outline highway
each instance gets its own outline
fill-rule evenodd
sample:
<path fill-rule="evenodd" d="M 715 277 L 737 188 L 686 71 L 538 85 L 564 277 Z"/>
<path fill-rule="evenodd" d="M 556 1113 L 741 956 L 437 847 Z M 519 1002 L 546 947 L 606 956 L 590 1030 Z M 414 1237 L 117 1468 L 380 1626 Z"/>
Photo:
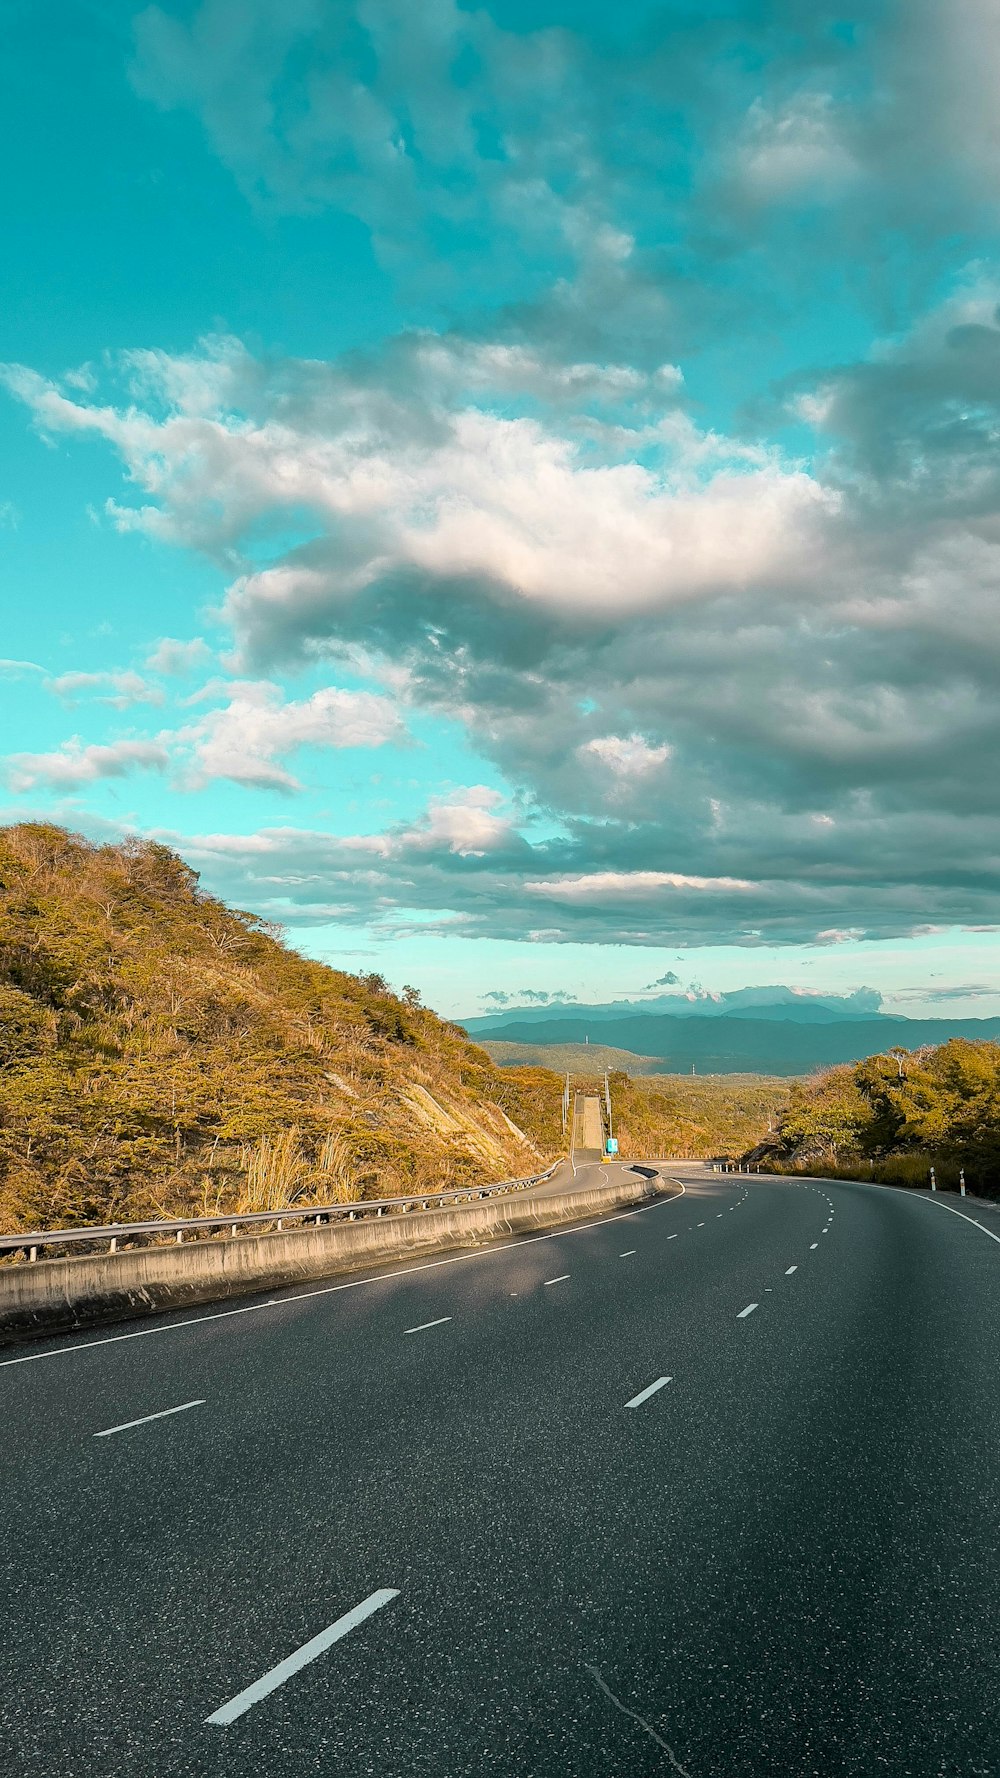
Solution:
<path fill-rule="evenodd" d="M 21 1778 L 289 1778 L 315 1774 L 387 1778 L 670 1778 L 994 1778 L 1000 1770 L 1000 1217 L 876 1187 L 721 1175 L 674 1165 L 685 1194 L 577 1228 L 352 1278 L 0 1353 L 3 1513 L 0 1702 L 5 1769 Z"/>

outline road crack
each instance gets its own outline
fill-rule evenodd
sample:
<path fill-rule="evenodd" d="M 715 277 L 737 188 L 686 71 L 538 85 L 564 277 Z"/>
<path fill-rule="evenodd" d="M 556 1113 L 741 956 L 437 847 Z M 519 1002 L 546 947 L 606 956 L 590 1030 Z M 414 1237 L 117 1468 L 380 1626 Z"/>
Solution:
<path fill-rule="evenodd" d="M 598 1668 L 584 1663 L 585 1670 L 593 1677 L 601 1691 L 608 1697 L 618 1711 L 638 1723 L 642 1728 L 666 1753 L 673 1769 L 683 1778 L 691 1778 L 685 1767 L 679 1762 L 672 1748 L 647 1720 L 624 1704 L 615 1694 L 604 1680 Z"/>

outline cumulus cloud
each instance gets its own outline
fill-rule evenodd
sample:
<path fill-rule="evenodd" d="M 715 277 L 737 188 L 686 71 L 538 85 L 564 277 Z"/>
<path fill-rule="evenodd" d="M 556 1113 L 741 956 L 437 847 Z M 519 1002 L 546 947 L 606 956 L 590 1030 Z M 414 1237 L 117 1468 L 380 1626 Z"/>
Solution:
<path fill-rule="evenodd" d="M 185 676 L 211 660 L 211 651 L 201 637 L 185 641 L 165 636 L 157 642 L 148 655 L 145 664 L 152 671 L 169 676 Z"/>
<path fill-rule="evenodd" d="M 171 741 L 178 756 L 186 759 L 185 781 L 192 788 L 220 778 L 250 786 L 292 791 L 300 788 L 299 782 L 282 762 L 289 754 L 304 746 L 332 749 L 382 746 L 405 737 L 405 729 L 394 703 L 376 693 L 324 688 L 305 700 L 284 702 L 279 687 L 265 682 L 233 683 L 225 705 L 180 728 Z"/>
<path fill-rule="evenodd" d="M 652 944 L 708 931 L 755 943 L 764 934 L 910 931 L 924 916 L 981 919 L 992 830 L 969 759 L 1000 771 L 994 590 L 1000 565 L 1000 496 L 989 441 L 1000 434 L 1000 297 L 980 274 L 908 331 L 875 347 L 869 357 L 787 391 L 816 395 L 817 466 L 809 470 L 775 450 L 694 427 L 669 386 L 654 400 L 647 376 L 585 440 L 565 408 L 535 403 L 531 416 L 494 411 L 479 342 L 473 394 L 466 346 L 414 336 L 366 363 L 268 365 L 227 340 L 180 359 L 131 352 L 122 365 L 128 399 L 86 398 L 16 369 L 7 376 L 46 430 L 97 431 L 119 449 L 138 502 L 114 507 L 118 522 L 238 565 L 225 604 L 238 649 L 249 663 L 378 663 L 409 703 L 456 719 L 531 807 L 550 812 L 561 832 L 539 858 L 510 816 L 469 793 L 432 803 L 421 823 L 370 848 L 398 862 L 403 902 L 418 852 L 451 913 L 485 919 L 480 861 L 510 857 L 575 937 L 583 930 Z M 401 737 L 396 702 L 333 689 L 285 707 L 268 682 L 250 681 L 164 744 L 194 785 L 217 773 L 281 790 L 297 783 L 285 760 L 296 746 L 376 745 Z M 311 514 L 308 541 L 287 544 L 289 512 Z M 517 923 L 506 880 L 493 886 L 505 931 Z"/>
<path fill-rule="evenodd" d="M 430 795 L 423 816 L 377 835 L 202 837 L 204 867 L 245 901 L 247 880 L 301 921 L 335 907 L 387 924 L 411 911 L 474 931 L 639 943 L 876 935 L 993 918 L 1000 826 L 982 786 L 1000 774 L 996 589 L 1000 568 L 1000 286 L 978 243 L 997 212 L 999 24 L 989 0 L 869 8 L 863 31 L 834 30 L 829 9 L 801 4 L 651 14 L 640 44 L 608 14 L 589 43 L 574 27 L 505 29 L 481 6 L 327 8 L 262 0 L 199 0 L 139 14 L 134 82 L 156 105 L 191 110 L 252 203 L 306 213 L 330 206 L 363 219 L 383 264 L 440 283 L 419 312 L 459 316 L 441 335 L 424 327 L 334 362 L 287 360 L 215 338 L 183 354 L 143 349 L 57 380 L 11 366 L 6 381 L 48 435 L 103 437 L 124 466 L 105 508 L 113 525 L 206 556 L 218 566 L 238 670 L 249 677 L 158 744 L 189 787 L 217 775 L 291 791 L 295 748 L 338 745 L 349 710 L 265 688 L 284 667 L 330 674 L 366 660 L 398 699 L 456 722 L 512 796 L 471 788 Z M 198 644 L 164 640 L 146 664 L 163 675 L 204 663 Z M 725 428 L 706 419 L 705 391 L 730 384 L 745 399 Z M 836 341 L 857 342 L 866 302 L 882 337 L 833 364 Z M 796 332 L 824 363 L 794 371 Z M 951 263 L 963 240 L 981 257 L 967 272 Z M 358 744 L 379 744 L 384 708 Z"/>
<path fill-rule="evenodd" d="M 809 202 L 836 194 L 846 181 L 855 179 L 861 171 L 841 136 L 833 100 L 828 93 L 804 92 L 779 108 L 773 109 L 757 98 L 748 112 L 744 138 L 739 151 L 740 174 L 750 191 L 761 200 L 786 199 L 794 195 L 807 195 Z"/>
<path fill-rule="evenodd" d="M 66 703 L 77 703 L 82 696 L 93 693 L 99 702 L 121 709 L 137 704 L 159 705 L 163 702 L 163 691 L 132 670 L 118 671 L 69 671 L 47 680 L 45 688 Z"/>
<path fill-rule="evenodd" d="M 265 658 L 333 628 L 344 606 L 399 578 L 475 584 L 494 601 L 522 601 L 551 612 L 601 615 L 663 609 L 724 588 L 783 583 L 806 564 L 840 500 L 796 464 L 736 440 L 699 432 L 663 398 L 654 422 L 622 427 L 595 462 L 594 451 L 537 418 L 501 416 L 483 406 L 448 406 L 446 387 L 428 411 L 426 385 L 403 394 L 322 365 L 283 366 L 278 384 L 228 342 L 207 344 L 204 379 L 152 353 L 143 355 L 141 385 L 171 405 L 166 416 L 74 400 L 22 367 L 7 368 L 6 380 L 47 430 L 94 431 L 121 450 L 132 480 L 154 500 L 152 505 L 110 508 L 118 524 L 210 551 L 222 559 L 251 527 L 280 527 L 292 510 L 307 510 L 325 535 L 267 568 L 245 573 L 231 588 L 227 610 L 250 658 Z M 203 381 L 240 411 L 202 412 Z M 299 386 L 294 405 L 286 397 L 289 374 Z"/>
<path fill-rule="evenodd" d="M 481 998 L 492 1003 L 499 1007 L 521 1004 L 538 1005 L 569 1004 L 578 1000 L 575 994 L 558 991 L 546 991 L 522 989 L 510 993 L 498 990 L 487 991 Z"/>
<path fill-rule="evenodd" d="M 709 878 L 683 875 L 675 872 L 649 871 L 614 871 L 609 870 L 576 876 L 562 876 L 540 881 L 525 881 L 525 891 L 573 903 L 602 903 L 653 898 L 665 890 L 687 890 L 699 893 L 752 891 L 756 886 L 751 882 L 734 878 Z"/>
<path fill-rule="evenodd" d="M 511 821 L 492 812 L 504 801 L 500 793 L 482 785 L 455 792 L 449 797 L 432 800 L 423 823 L 405 831 L 403 842 L 409 849 L 433 852 L 442 848 L 461 857 L 480 857 L 508 846 L 515 834 Z"/>
<path fill-rule="evenodd" d="M 626 738 L 612 735 L 592 738 L 577 750 L 582 759 L 593 758 L 615 775 L 626 778 L 644 777 L 661 765 L 670 757 L 671 749 L 668 744 L 652 745 L 640 735 L 634 734 Z"/>
<path fill-rule="evenodd" d="M 284 762 L 289 755 L 306 746 L 324 749 L 379 747 L 406 739 L 406 729 L 393 701 L 375 693 L 324 688 L 301 701 L 284 701 L 280 688 L 268 682 L 215 682 L 204 690 L 213 699 L 222 691 L 226 701 L 194 720 L 146 739 L 125 738 L 106 745 L 84 745 L 77 736 L 49 754 L 15 753 L 5 764 L 11 787 L 21 791 L 39 785 L 61 788 L 106 777 L 120 777 L 135 769 L 171 769 L 175 786 L 191 792 L 219 779 L 251 787 L 293 792 L 302 787 Z M 488 814 L 486 804 L 477 807 L 474 791 L 470 807 L 435 811 L 428 823 L 429 844 L 439 837 L 433 821 L 445 830 L 450 818 L 456 840 L 479 836 L 486 842 L 501 824 Z M 95 686 L 130 679 L 130 675 L 68 674 L 50 684 L 68 698 Z M 115 704 L 134 701 L 124 696 L 101 699 Z"/>
<path fill-rule="evenodd" d="M 664 975 L 652 982 L 646 985 L 642 991 L 646 992 L 663 987 L 680 985 L 681 978 L 673 971 L 667 971 Z"/>
<path fill-rule="evenodd" d="M 10 756 L 4 764 L 8 783 L 16 793 L 40 787 L 56 790 L 70 790 L 104 779 L 121 778 L 136 770 L 165 770 L 169 762 L 166 749 L 157 742 L 137 740 L 122 740 L 108 745 L 86 744 L 74 737 L 55 750 L 45 753 L 21 753 Z"/>

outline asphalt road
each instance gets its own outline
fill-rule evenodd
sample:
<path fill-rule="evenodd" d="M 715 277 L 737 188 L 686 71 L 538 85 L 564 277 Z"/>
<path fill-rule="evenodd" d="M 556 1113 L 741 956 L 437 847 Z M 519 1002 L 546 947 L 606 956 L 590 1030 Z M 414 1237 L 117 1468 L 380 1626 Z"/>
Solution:
<path fill-rule="evenodd" d="M 0 1694 L 4 1769 L 25 1778 L 170 1778 L 180 1775 L 576 1778 L 994 1777 L 1000 1770 L 1000 1411 L 1000 1251 L 996 1240 L 940 1203 L 875 1187 L 712 1176 L 685 1169 L 687 1195 L 586 1227 L 375 1277 L 18 1349 L 0 1367 L 3 1511 Z"/>

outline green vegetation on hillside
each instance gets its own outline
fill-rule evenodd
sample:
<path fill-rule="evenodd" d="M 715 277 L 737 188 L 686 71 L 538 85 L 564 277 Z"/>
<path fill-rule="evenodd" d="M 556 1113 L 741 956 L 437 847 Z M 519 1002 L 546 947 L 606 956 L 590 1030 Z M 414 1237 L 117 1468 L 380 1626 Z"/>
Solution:
<path fill-rule="evenodd" d="M 630 1078 L 626 1073 L 609 1073 L 614 1128 L 623 1158 L 638 1159 L 656 1156 L 699 1158 L 740 1155 L 776 1129 L 780 1112 L 788 1104 L 790 1083 L 785 1079 L 751 1075 L 692 1076 L 688 1075 L 658 1075 Z M 576 1083 L 583 1090 L 584 1077 L 578 1077 Z M 596 1090 L 596 1081 L 590 1077 L 590 1090 Z"/>
<path fill-rule="evenodd" d="M 501 1070 L 460 1032 L 420 1006 L 415 989 L 394 997 L 379 976 L 350 976 L 299 956 L 253 914 L 232 911 L 199 889 L 196 874 L 164 846 L 139 842 L 97 847 L 52 825 L 30 824 L 0 830 L 0 1226 L 8 1230 L 171 1215 L 204 1214 L 433 1189 L 536 1171 L 561 1149 L 560 1079 L 544 1069 Z"/>
<path fill-rule="evenodd" d="M 992 1197 L 1000 1193 L 1000 1043 L 954 1039 L 938 1047 L 907 1051 L 899 1048 L 793 1086 L 789 1106 L 780 1119 L 777 1139 L 765 1149 L 768 1164 L 791 1170 L 825 1171 L 901 1184 L 927 1184 L 930 1165 L 935 1165 L 939 1185 L 954 1188 L 962 1166 L 970 1189 Z"/>

